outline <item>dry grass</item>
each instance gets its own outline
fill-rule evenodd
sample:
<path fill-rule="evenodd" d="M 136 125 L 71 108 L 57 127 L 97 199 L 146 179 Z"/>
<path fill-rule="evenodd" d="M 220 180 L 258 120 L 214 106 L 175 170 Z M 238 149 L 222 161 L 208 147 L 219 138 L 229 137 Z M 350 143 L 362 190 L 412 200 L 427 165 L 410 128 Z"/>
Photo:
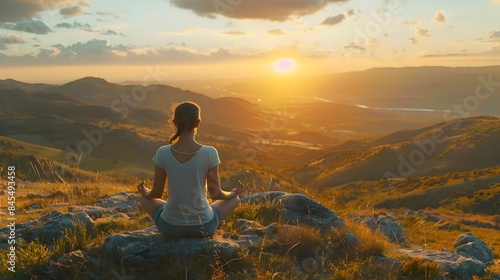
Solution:
<path fill-rule="evenodd" d="M 281 214 L 282 205 L 268 201 L 258 204 L 242 203 L 231 215 L 218 231 L 238 236 L 241 231 L 238 219 L 246 219 L 259 222 L 263 227 L 273 223 L 277 223 L 277 233 L 272 237 L 264 237 L 261 245 L 248 248 L 239 252 L 240 258 L 224 262 L 219 258 L 212 259 L 203 258 L 182 264 L 173 260 L 166 260 L 162 266 L 148 268 L 147 278 L 181 278 L 199 276 L 203 279 L 246 279 L 250 274 L 252 279 L 310 279 L 316 277 L 339 279 L 400 279 L 405 277 L 411 279 L 435 279 L 443 274 L 435 264 L 416 259 L 403 260 L 401 268 L 390 267 L 377 261 L 376 257 L 382 255 L 394 258 L 401 258 L 396 251 L 397 245 L 390 243 L 385 236 L 351 220 L 348 213 L 360 209 L 370 213 L 380 212 L 385 214 L 386 210 L 367 207 L 368 204 L 357 205 L 345 203 L 344 199 L 352 194 L 347 193 L 340 197 L 332 198 L 336 193 L 320 194 L 308 189 L 308 195 L 316 198 L 319 202 L 331 207 L 343 217 L 346 223 L 344 228 L 321 232 L 318 229 L 286 221 Z M 18 261 L 24 265 L 18 267 L 26 278 L 36 275 L 43 275 L 49 265 L 49 260 L 79 249 L 97 259 L 100 264 L 89 268 L 87 262 L 67 268 L 66 275 L 84 277 L 80 270 L 84 267 L 92 270 L 94 274 L 110 279 L 117 278 L 111 272 L 120 272 L 120 268 L 104 256 L 100 248 L 106 236 L 120 232 L 145 228 L 153 224 L 148 215 L 143 212 L 131 214 L 134 219 L 111 219 L 98 221 L 92 234 L 86 232 L 85 228 L 76 224 L 76 230 L 67 230 L 64 237 L 57 240 L 52 244 L 42 244 L 37 241 L 21 244 Z M 100 177 L 90 179 L 76 179 L 72 181 L 62 179 L 19 184 L 16 199 L 16 216 L 20 223 L 39 217 L 54 210 L 68 212 L 68 205 L 93 205 L 99 199 L 117 192 L 127 191 L 135 192 L 135 183 Z M 414 245 L 425 246 L 429 249 L 451 248 L 458 235 L 466 231 L 471 231 L 494 248 L 496 256 L 500 255 L 500 238 L 495 230 L 463 225 L 457 228 L 443 227 L 442 223 L 430 222 L 424 219 L 412 217 L 400 218 L 407 241 Z M 353 234 L 360 240 L 356 248 L 349 247 L 344 240 L 348 234 Z M 7 272 L 5 265 L 0 271 L 0 278 L 11 279 L 13 275 Z M 488 274 L 499 273 L 499 265 L 488 268 Z M 437 184 L 436 178 L 427 178 L 426 184 Z M 381 186 L 372 184 L 368 191 L 374 192 Z M 460 217 L 453 213 L 448 213 L 447 218 Z M 126 274 L 141 273 L 132 268 Z M 382 191 L 376 198 L 387 193 Z M 481 215 L 473 218 L 481 220 Z M 364 183 L 358 182 L 360 188 Z M 2 250 L 2 256 L 7 253 Z"/>

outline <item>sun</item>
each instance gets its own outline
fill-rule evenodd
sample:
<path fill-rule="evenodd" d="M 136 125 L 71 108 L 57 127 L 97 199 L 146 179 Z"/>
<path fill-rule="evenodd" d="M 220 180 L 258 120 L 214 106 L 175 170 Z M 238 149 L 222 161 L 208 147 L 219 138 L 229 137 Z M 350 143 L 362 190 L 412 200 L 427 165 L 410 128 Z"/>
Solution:
<path fill-rule="evenodd" d="M 287 74 L 292 72 L 295 71 L 296 67 L 296 62 L 294 59 L 290 58 L 283 58 L 276 60 L 273 64 L 273 69 L 278 73 L 283 74 Z"/>

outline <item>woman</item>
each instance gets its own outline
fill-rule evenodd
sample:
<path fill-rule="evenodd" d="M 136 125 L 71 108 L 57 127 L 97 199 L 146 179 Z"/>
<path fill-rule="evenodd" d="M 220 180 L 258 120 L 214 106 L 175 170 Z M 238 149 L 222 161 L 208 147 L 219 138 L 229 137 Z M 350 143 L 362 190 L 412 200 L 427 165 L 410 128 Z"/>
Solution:
<path fill-rule="evenodd" d="M 143 181 L 138 187 L 138 191 L 142 194 L 140 202 L 154 221 L 159 231 L 168 237 L 202 237 L 212 235 L 221 222 L 236 208 L 240 201 L 238 196 L 243 192 L 244 188 L 241 182 L 230 192 L 223 191 L 220 186 L 219 171 L 220 160 L 217 151 L 214 147 L 199 144 L 195 138 L 196 132 L 201 120 L 200 107 L 192 102 L 184 102 L 175 108 L 174 117 L 172 121 L 177 130 L 170 140 L 170 145 L 160 147 L 153 159 L 155 166 L 155 170 L 153 186 L 151 192 L 146 188 Z M 166 202 L 160 199 L 165 189 L 165 183 L 167 183 L 168 198 Z M 211 198 L 216 201 L 210 205 L 207 199 L 207 187 Z"/>

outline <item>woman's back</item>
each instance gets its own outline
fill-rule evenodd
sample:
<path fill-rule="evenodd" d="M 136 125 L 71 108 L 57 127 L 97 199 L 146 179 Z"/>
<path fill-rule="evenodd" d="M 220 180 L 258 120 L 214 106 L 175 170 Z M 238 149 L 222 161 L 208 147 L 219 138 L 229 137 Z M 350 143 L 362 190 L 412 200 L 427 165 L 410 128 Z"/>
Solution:
<path fill-rule="evenodd" d="M 168 237 L 198 236 L 202 237 L 212 235 L 221 222 L 226 217 L 236 208 L 240 201 L 238 195 L 243 192 L 244 186 L 239 181 L 236 188 L 229 192 L 223 191 L 220 186 L 219 169 L 220 160 L 217 151 L 214 147 L 200 145 L 195 138 L 196 133 L 201 121 L 201 109 L 197 104 L 190 102 L 184 102 L 175 107 L 172 122 L 177 130 L 170 140 L 170 145 L 160 147 L 153 159 L 155 167 L 153 187 L 150 192 L 146 187 L 144 181 L 138 185 L 138 190 L 142 195 L 139 200 L 155 223 L 159 231 Z M 162 198 L 166 184 L 168 188 L 168 199 L 166 203 Z M 209 204 L 207 197 L 207 188 L 215 202 Z"/>
<path fill-rule="evenodd" d="M 167 185 L 168 199 L 161 217 L 168 222 L 177 225 L 193 225 L 208 221 L 213 218 L 213 212 L 207 200 L 206 179 L 209 169 L 219 164 L 220 162 L 217 151 L 213 146 L 201 146 L 198 150 L 191 153 L 185 153 L 175 150 L 170 144 L 159 148 L 153 160 L 158 166 L 164 170 L 167 175 Z"/>

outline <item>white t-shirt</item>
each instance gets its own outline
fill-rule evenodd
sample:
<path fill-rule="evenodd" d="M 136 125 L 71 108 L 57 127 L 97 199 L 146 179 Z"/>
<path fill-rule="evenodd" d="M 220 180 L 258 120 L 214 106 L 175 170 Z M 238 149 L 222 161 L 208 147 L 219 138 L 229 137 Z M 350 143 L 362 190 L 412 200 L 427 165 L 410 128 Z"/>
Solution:
<path fill-rule="evenodd" d="M 207 199 L 207 178 L 208 170 L 221 163 L 217 151 L 213 146 L 202 146 L 191 159 L 184 163 L 178 162 L 173 155 L 169 144 L 159 148 L 153 159 L 157 166 L 165 170 L 167 177 L 167 186 L 168 198 L 166 202 L 164 210 L 160 216 L 164 220 L 169 223 L 175 225 L 198 225 L 211 221 L 214 215 L 213 211 Z"/>

